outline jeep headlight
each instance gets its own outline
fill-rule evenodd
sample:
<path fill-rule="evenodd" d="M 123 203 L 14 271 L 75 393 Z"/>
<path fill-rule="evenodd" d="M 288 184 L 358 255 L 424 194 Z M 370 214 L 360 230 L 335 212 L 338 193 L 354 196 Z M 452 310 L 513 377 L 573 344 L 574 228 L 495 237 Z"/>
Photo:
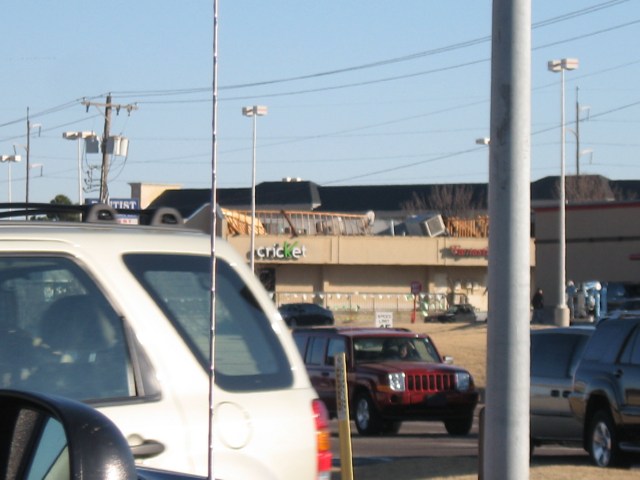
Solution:
<path fill-rule="evenodd" d="M 456 375 L 456 383 L 458 391 L 468 391 L 471 387 L 471 375 L 466 372 L 457 372 Z"/>
<path fill-rule="evenodd" d="M 389 382 L 389 386 L 392 391 L 405 391 L 405 375 L 403 371 L 398 373 L 389 373 L 388 376 Z"/>

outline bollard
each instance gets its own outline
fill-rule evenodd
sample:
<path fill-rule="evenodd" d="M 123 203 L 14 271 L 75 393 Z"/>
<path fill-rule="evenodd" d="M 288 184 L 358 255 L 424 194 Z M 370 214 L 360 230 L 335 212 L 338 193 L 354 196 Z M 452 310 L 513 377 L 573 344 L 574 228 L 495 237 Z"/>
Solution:
<path fill-rule="evenodd" d="M 479 415 L 479 423 L 478 446 L 478 480 L 483 480 L 483 462 L 484 440 L 484 433 L 485 411 L 484 405 L 480 410 Z"/>
<path fill-rule="evenodd" d="M 344 353 L 339 353 L 334 356 L 334 360 L 336 381 L 336 390 L 337 412 L 339 431 L 340 454 L 341 480 L 353 480 L 353 469 L 349 413 L 348 390 L 346 366 L 346 359 Z"/>

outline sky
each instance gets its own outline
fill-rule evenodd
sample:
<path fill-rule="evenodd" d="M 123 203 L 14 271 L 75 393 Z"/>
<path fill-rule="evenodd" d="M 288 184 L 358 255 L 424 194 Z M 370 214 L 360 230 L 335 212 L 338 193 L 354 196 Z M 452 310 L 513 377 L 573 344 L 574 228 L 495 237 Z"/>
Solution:
<path fill-rule="evenodd" d="M 475 140 L 489 135 L 491 0 L 312 1 L 306 0 L 218 0 L 216 155 L 216 181 L 219 188 L 251 187 L 254 120 L 242 115 L 242 106 L 265 105 L 269 114 L 256 119 L 256 183 L 292 177 L 312 181 L 322 186 L 482 183 L 488 182 L 488 149 Z M 123 109 L 112 115 L 110 133 L 128 138 L 128 156 L 112 157 L 108 183 L 110 198 L 130 198 L 130 183 L 172 184 L 187 188 L 210 188 L 212 179 L 213 69 L 213 0 L 60 0 L 3 0 L 3 38 L 0 47 L 0 155 L 22 155 L 22 163 L 0 164 L 0 201 L 24 201 L 26 183 L 26 143 L 29 130 L 30 170 L 29 201 L 48 202 L 60 193 L 78 202 L 78 144 L 63 138 L 63 131 L 94 131 L 102 136 L 106 96 Z M 640 179 L 640 120 L 640 2 L 636 0 L 532 0 L 531 107 L 531 181 L 560 173 L 561 75 L 547 71 L 549 59 L 577 58 L 580 68 L 565 73 L 567 175 L 576 174 L 576 140 L 579 136 L 579 168 L 581 174 L 599 174 L 613 180 Z M 81 154 L 84 198 L 98 198 L 100 154 Z M 136 106 L 129 114 L 126 105 Z"/>

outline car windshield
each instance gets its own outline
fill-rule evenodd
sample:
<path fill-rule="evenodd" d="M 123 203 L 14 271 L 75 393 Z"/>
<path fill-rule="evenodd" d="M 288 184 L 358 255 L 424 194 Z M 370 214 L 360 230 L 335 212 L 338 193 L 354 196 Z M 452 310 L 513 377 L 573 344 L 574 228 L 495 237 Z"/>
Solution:
<path fill-rule="evenodd" d="M 441 363 L 441 360 L 435 347 L 429 338 L 422 337 L 418 338 L 388 337 L 366 337 L 354 339 L 353 345 L 355 360 L 357 364 L 397 360 L 404 361 L 421 361 L 433 363 Z"/>

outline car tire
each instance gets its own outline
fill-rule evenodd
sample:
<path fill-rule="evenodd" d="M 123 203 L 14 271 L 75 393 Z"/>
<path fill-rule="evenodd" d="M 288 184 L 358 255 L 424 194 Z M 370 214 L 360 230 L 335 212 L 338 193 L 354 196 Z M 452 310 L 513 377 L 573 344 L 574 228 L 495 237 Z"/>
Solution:
<path fill-rule="evenodd" d="M 367 393 L 361 393 L 357 395 L 355 403 L 355 422 L 357 430 L 360 434 L 365 436 L 379 434 L 382 429 L 382 422 L 379 414 L 369 394 Z"/>
<path fill-rule="evenodd" d="M 620 449 L 614 423 L 610 413 L 604 410 L 600 410 L 595 412 L 589 424 L 588 437 L 588 450 L 591 460 L 596 466 L 601 467 L 621 466 L 623 463 L 623 453 Z"/>
<path fill-rule="evenodd" d="M 451 435 L 465 435 L 469 434 L 473 424 L 473 412 L 464 417 L 451 418 L 444 421 L 444 425 L 447 431 Z"/>
<path fill-rule="evenodd" d="M 398 434 L 402 425 L 402 421 L 385 421 L 382 426 L 382 433 L 386 435 L 394 435 Z"/>

